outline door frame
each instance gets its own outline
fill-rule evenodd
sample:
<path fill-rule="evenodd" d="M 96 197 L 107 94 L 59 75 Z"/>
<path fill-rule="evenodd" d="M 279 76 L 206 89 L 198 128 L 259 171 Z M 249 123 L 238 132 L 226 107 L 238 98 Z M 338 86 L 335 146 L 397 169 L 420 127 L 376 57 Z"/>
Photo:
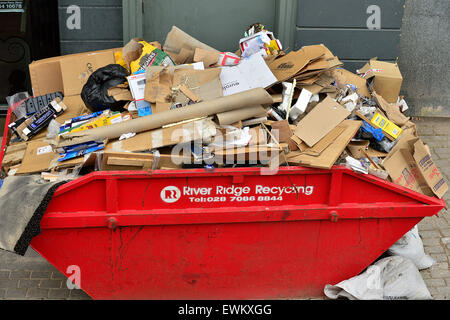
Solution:
<path fill-rule="evenodd" d="M 283 45 L 283 49 L 287 52 L 293 50 L 295 45 L 295 40 L 296 24 L 298 12 L 298 0 L 274 0 L 276 4 L 274 33 Z M 124 45 L 129 42 L 132 38 L 143 38 L 143 22 L 144 0 L 122 0 L 123 10 L 123 35 Z"/>

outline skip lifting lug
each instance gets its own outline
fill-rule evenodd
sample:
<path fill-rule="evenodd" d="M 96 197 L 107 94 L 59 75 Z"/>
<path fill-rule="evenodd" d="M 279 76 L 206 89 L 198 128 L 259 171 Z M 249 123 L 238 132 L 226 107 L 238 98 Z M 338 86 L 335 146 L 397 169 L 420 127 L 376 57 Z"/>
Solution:
<path fill-rule="evenodd" d="M 331 222 L 337 222 L 338 220 L 338 213 L 336 211 L 332 211 L 330 215 L 331 219 Z"/>
<path fill-rule="evenodd" d="M 114 231 L 116 229 L 117 225 L 117 219 L 113 217 L 112 217 L 107 220 L 107 224 L 108 228 Z"/>

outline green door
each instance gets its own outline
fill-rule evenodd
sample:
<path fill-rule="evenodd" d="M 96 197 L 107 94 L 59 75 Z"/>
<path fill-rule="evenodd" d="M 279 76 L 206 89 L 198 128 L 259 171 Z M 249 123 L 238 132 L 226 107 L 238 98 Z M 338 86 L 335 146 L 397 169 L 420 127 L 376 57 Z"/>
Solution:
<path fill-rule="evenodd" d="M 221 51 L 229 51 L 233 52 L 238 49 L 239 41 L 248 26 L 257 22 L 264 24 L 268 30 L 273 31 L 286 49 L 293 48 L 295 40 L 295 21 L 297 9 L 297 0 L 191 0 L 187 1 L 177 0 L 123 0 L 124 16 L 124 42 L 134 37 L 141 37 L 148 41 L 158 41 L 163 44 L 167 34 L 174 25 L 203 42 Z"/>

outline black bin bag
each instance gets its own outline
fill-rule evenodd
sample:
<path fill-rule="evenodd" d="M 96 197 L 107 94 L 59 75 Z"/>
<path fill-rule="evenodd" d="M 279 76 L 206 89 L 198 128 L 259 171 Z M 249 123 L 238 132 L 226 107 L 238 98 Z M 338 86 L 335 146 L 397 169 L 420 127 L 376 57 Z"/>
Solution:
<path fill-rule="evenodd" d="M 123 111 L 123 108 L 127 101 L 116 101 L 113 97 L 108 95 L 108 89 L 124 83 L 128 80 L 125 78 L 129 75 L 127 70 L 119 64 L 110 64 L 95 71 L 89 78 L 82 90 L 81 95 L 82 99 L 88 108 L 93 112 L 109 109 L 113 111 Z"/>

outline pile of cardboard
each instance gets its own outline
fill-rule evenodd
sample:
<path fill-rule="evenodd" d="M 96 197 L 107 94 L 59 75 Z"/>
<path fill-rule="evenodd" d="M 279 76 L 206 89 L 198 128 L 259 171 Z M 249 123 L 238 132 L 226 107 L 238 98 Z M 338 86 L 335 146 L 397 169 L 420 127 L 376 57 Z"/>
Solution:
<path fill-rule="evenodd" d="M 32 62 L 29 67 L 34 97 L 59 94 L 48 109 L 60 111 L 44 116 L 45 108 L 32 119 L 14 119 L 7 133 L 7 145 L 1 169 L 8 175 L 39 174 L 49 180 L 70 172 L 86 174 L 92 171 L 173 169 L 207 167 L 254 166 L 275 168 L 282 165 L 296 165 L 328 170 L 334 165 L 343 164 L 362 174 L 372 174 L 421 193 L 441 198 L 448 188 L 441 174 L 433 162 L 428 148 L 418 137 L 415 125 L 404 113 L 409 107 L 399 94 L 403 80 L 398 65 L 373 59 L 355 73 L 345 70 L 337 57 L 323 44 L 304 47 L 286 54 L 273 34 L 260 25 L 254 25 L 247 30 L 237 52 L 221 52 L 199 41 L 176 27 L 169 32 L 163 46 L 156 42 L 134 39 L 123 48 L 63 56 Z M 107 94 L 124 105 L 121 111 L 103 110 L 95 113 L 80 97 L 89 78 L 99 69 L 118 63 L 128 71 L 127 81 L 110 87 Z M 34 121 L 45 128 L 33 131 Z M 32 136 L 17 133 L 18 128 L 24 133 L 33 132 Z"/>

